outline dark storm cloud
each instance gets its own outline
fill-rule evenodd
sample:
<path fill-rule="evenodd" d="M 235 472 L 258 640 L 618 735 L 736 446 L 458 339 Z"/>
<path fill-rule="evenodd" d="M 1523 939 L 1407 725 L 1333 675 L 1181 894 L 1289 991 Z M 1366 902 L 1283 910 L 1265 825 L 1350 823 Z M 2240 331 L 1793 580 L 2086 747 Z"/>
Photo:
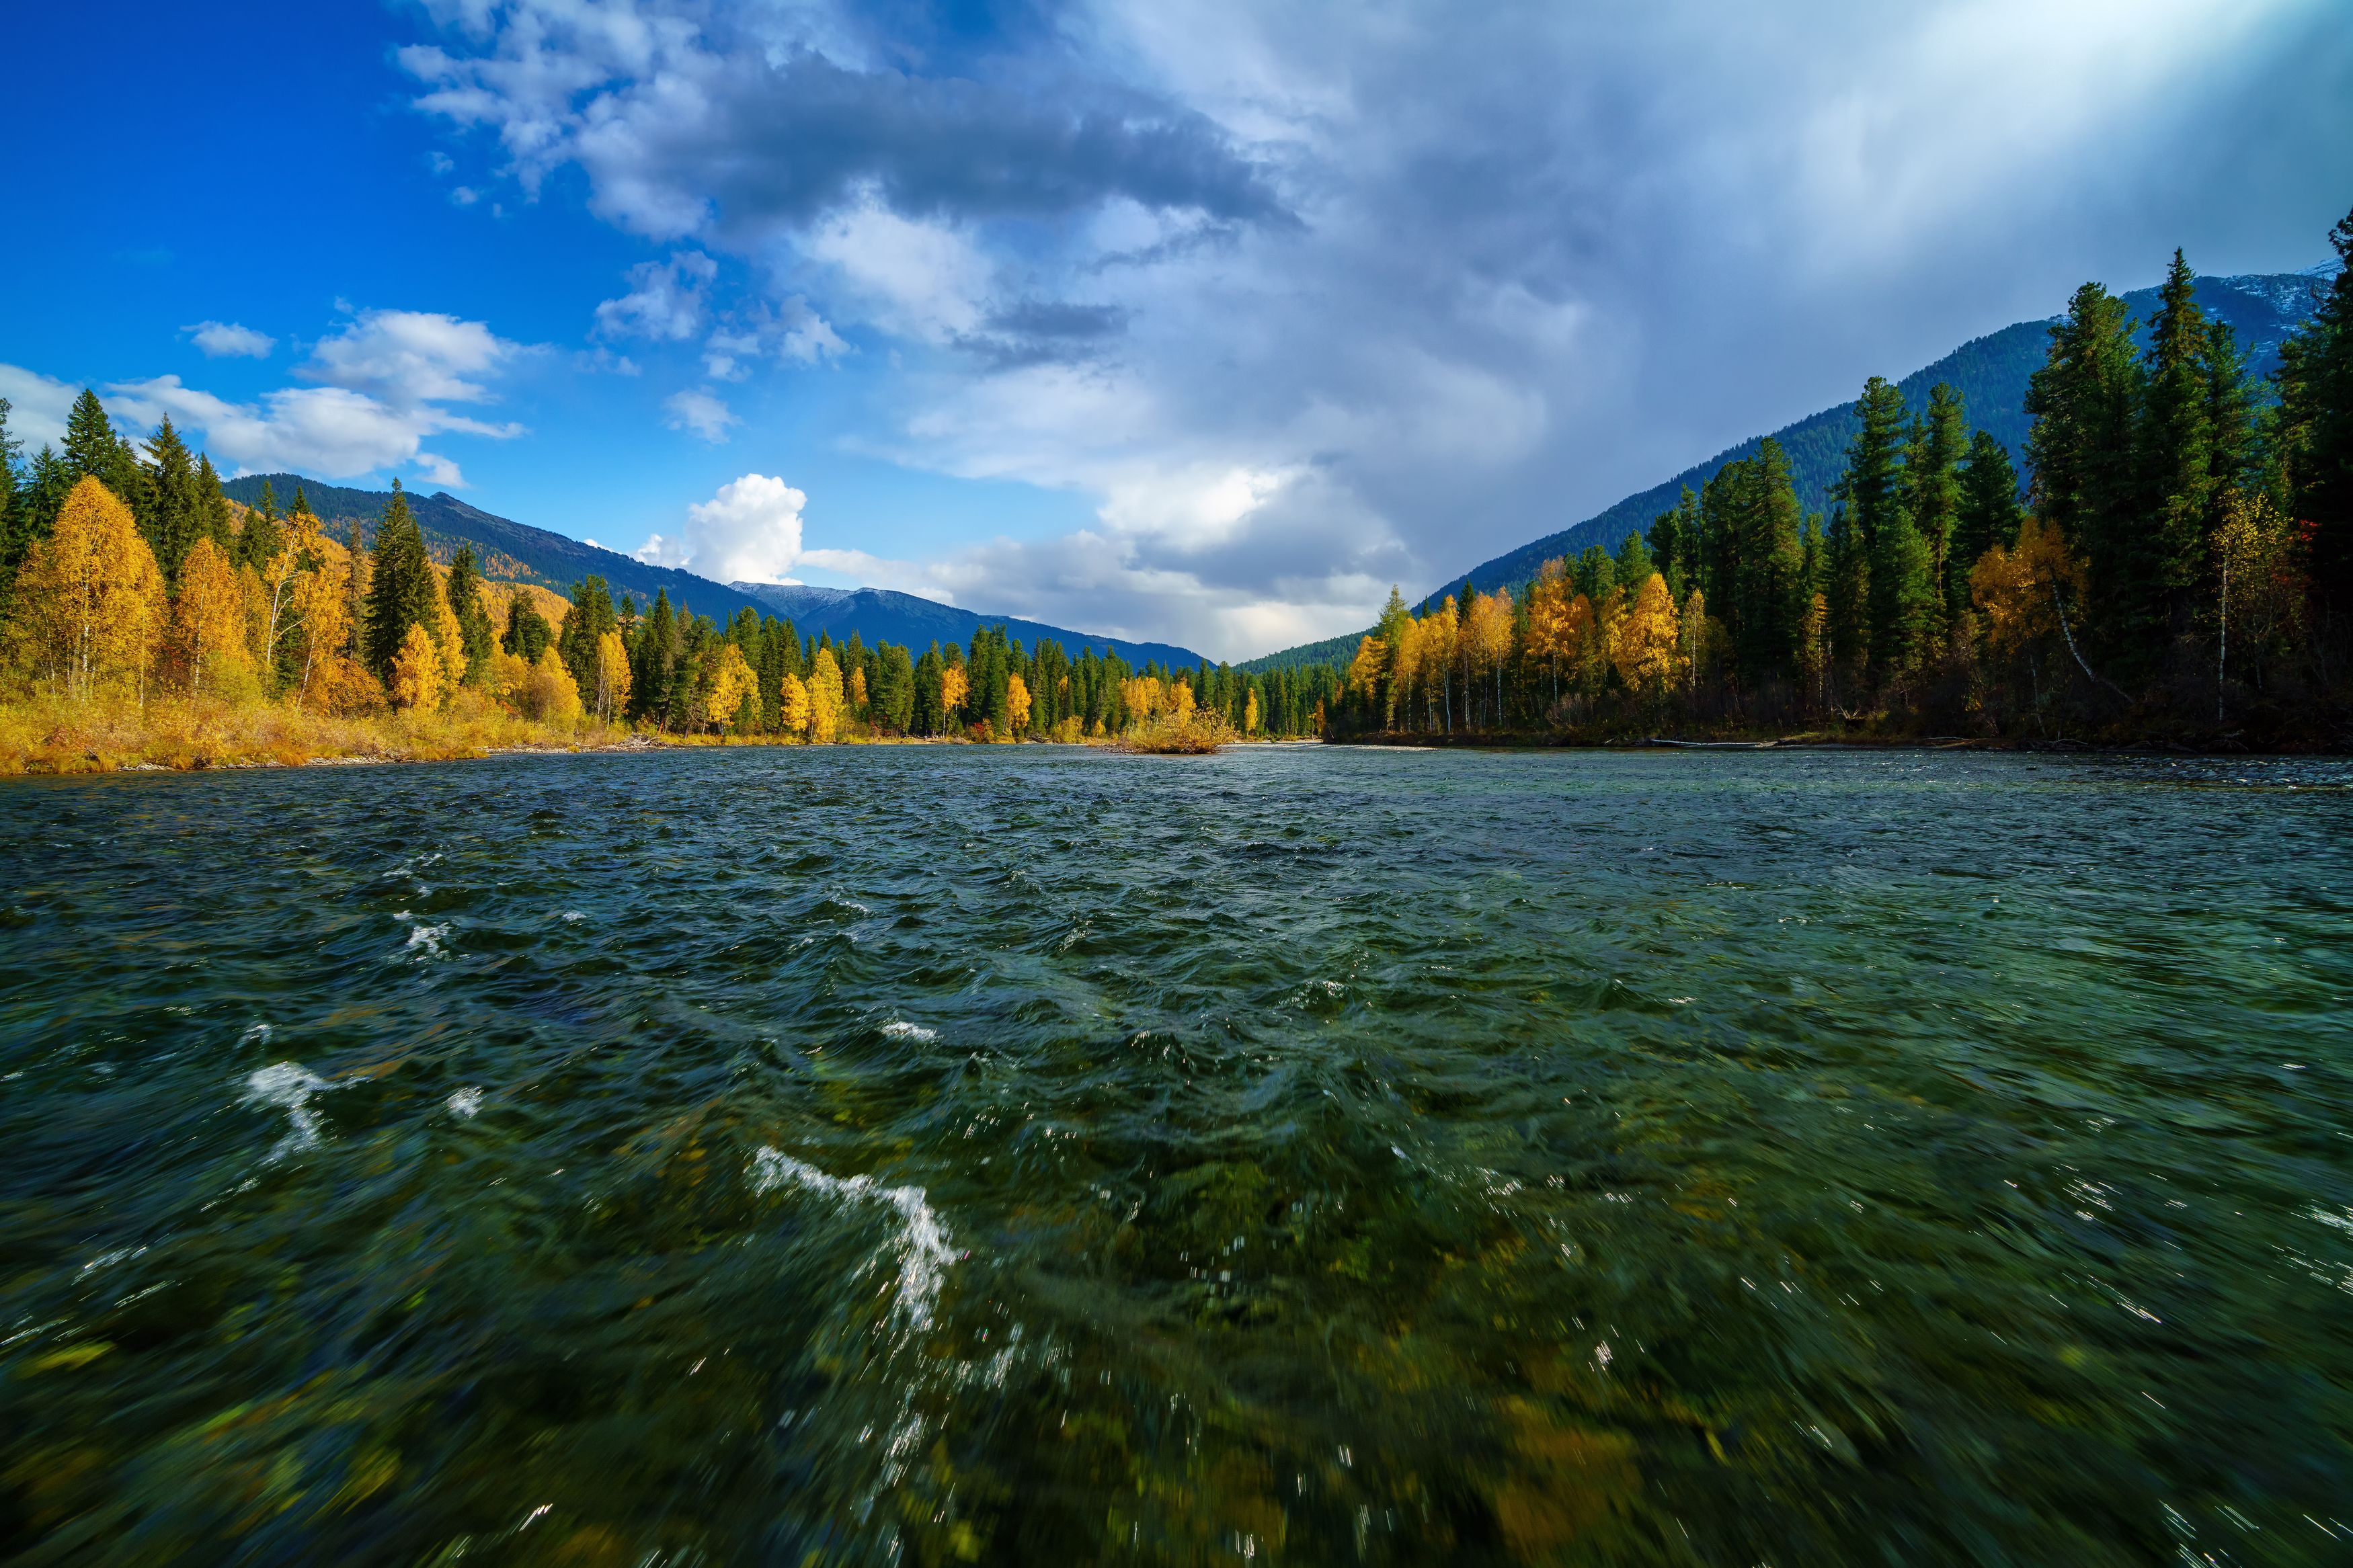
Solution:
<path fill-rule="evenodd" d="M 1123 629 L 1239 655 L 1364 624 L 1393 579 L 1413 595 L 1753 434 L 1852 396 L 1866 374 L 1904 374 L 1979 332 L 2055 311 L 2086 277 L 2124 288 L 2152 281 L 2176 243 L 2208 272 L 2309 266 L 2353 194 L 2353 37 L 2339 0 L 1807 0 L 1764 7 L 1715 0 L 1576 5 L 1111 0 L 1013 11 L 1014 26 L 945 28 L 934 13 L 797 6 L 636 7 L 642 33 L 566 33 L 572 8 L 547 0 L 543 27 L 496 33 L 487 53 L 417 61 L 441 113 L 498 128 L 520 172 L 578 163 L 607 216 L 645 234 L 709 232 L 747 254 L 798 225 L 819 240 L 785 243 L 790 289 L 912 345 L 892 426 L 867 442 L 918 467 L 1078 490 L 1100 499 L 1102 527 L 1063 542 L 998 542 L 906 571 L 973 604 L 1077 624 L 1115 608 Z M 769 40 L 760 51 L 717 43 L 722 26 Z"/>
<path fill-rule="evenodd" d="M 716 201 L 722 226 L 770 219 L 804 221 L 869 188 L 906 216 L 977 218 L 1060 216 L 1122 196 L 1146 207 L 1196 210 L 1223 219 L 1280 221 L 1288 216 L 1261 175 L 1207 118 L 1135 95 L 1094 91 L 1093 101 L 1043 101 L 1018 87 L 847 69 L 812 53 L 774 68 L 755 64 L 730 73 L 713 115 L 647 149 L 700 184 Z"/>

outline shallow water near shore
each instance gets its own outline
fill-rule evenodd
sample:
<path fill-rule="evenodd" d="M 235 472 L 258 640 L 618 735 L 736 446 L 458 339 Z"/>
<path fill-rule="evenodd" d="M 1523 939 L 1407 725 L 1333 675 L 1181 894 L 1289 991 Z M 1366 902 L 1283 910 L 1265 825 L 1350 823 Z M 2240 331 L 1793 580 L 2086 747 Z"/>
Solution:
<path fill-rule="evenodd" d="M 0 784 L 0 1551 L 29 1563 L 2346 1563 L 2353 1550 L 2353 764 L 2326 761 L 2195 761 L 1900 752 L 1514 753 L 1260 747 L 1184 760 L 1045 748 L 755 749 Z"/>

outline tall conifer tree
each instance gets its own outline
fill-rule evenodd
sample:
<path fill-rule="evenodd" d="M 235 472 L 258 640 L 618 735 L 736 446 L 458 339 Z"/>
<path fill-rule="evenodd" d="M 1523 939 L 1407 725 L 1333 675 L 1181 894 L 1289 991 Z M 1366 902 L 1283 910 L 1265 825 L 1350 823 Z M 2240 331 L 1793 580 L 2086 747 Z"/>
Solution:
<path fill-rule="evenodd" d="M 1969 575 L 1985 552 L 1997 545 L 2008 550 L 2015 542 L 2021 515 L 2017 473 L 2007 450 L 1991 433 L 1979 429 L 1973 437 L 1968 460 L 1961 470 L 1959 501 L 1947 562 L 1947 616 L 1956 616 L 1969 605 Z"/>
<path fill-rule="evenodd" d="M 2148 535 L 2137 507 L 2135 414 L 2140 403 L 2140 374 L 2124 304 L 2096 283 L 2086 283 L 2072 297 L 2068 314 L 2052 327 L 2046 362 L 2031 378 L 2024 406 L 2031 420 L 2027 447 L 2036 513 L 2082 555 L 2089 571 L 2087 620 L 2096 647 L 2115 653 L 2143 631 L 2147 593 Z"/>
<path fill-rule="evenodd" d="M 2353 620 L 2353 212 L 2330 232 L 2341 265 L 2313 319 L 2283 346 L 2277 441 L 2278 459 L 2292 513 L 2309 529 L 2316 591 L 2336 637 Z"/>
<path fill-rule="evenodd" d="M 166 415 L 149 444 L 148 484 L 152 502 L 141 525 L 168 584 L 177 584 L 181 564 L 204 530 L 204 497 L 193 457 Z"/>
<path fill-rule="evenodd" d="M 380 679 L 388 679 L 411 626 L 422 626 L 429 638 L 437 628 L 438 589 L 427 555 L 422 536 L 397 479 L 384 517 L 378 526 L 366 613 L 366 660 Z"/>

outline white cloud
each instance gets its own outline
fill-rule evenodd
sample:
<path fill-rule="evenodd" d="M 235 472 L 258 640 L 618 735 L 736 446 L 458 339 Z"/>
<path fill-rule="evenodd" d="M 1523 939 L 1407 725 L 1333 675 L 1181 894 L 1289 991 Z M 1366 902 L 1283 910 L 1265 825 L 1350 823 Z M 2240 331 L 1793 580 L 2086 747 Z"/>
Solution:
<path fill-rule="evenodd" d="M 672 395 L 663 405 L 670 416 L 666 422 L 671 429 L 690 431 L 713 445 L 725 443 L 729 427 L 741 422 L 722 399 L 704 389 L 685 389 Z"/>
<path fill-rule="evenodd" d="M 885 331 L 938 344 L 975 331 L 982 326 L 992 290 L 992 268 L 968 237 L 940 223 L 912 220 L 882 207 L 871 197 L 860 205 L 834 215 L 807 236 L 802 246 L 807 257 L 838 269 L 845 289 Z"/>
<path fill-rule="evenodd" d="M 484 322 L 464 321 L 449 314 L 373 309 L 360 313 L 349 326 L 322 341 L 299 374 L 311 380 L 370 395 L 393 407 L 406 409 L 434 402 L 481 403 L 491 399 L 481 379 L 529 352 L 523 345 L 499 338 Z"/>
<path fill-rule="evenodd" d="M 277 341 L 269 335 L 238 324 L 207 321 L 183 329 L 200 350 L 209 357 L 238 357 L 267 358 L 274 349 Z"/>
<path fill-rule="evenodd" d="M 275 389 L 248 403 L 232 402 L 170 375 L 110 384 L 108 407 L 118 418 L 151 430 L 167 414 L 182 428 L 202 432 L 204 446 L 217 463 L 238 474 L 287 469 L 342 479 L 407 466 L 426 482 L 454 489 L 465 483 L 459 467 L 446 455 L 426 449 L 423 442 L 437 435 L 459 434 L 505 440 L 525 434 L 520 424 L 487 422 L 447 406 L 489 402 L 492 395 L 485 382 L 532 350 L 498 337 L 486 324 L 445 314 L 368 310 L 321 342 L 298 374 L 319 384 Z"/>
<path fill-rule="evenodd" d="M 2175 243 L 2216 272 L 2307 265 L 2353 174 L 2353 58 L 2335 0 L 1816 0 L 1746 9 L 1710 0 L 1480 9 L 1408 0 L 1368 10 L 1327 0 L 1086 0 L 1024 39 L 997 40 L 981 73 L 934 35 L 911 36 L 886 8 L 629 0 L 430 0 L 447 47 L 405 52 L 428 112 L 493 133 L 522 184 L 576 168 L 596 212 L 622 230 L 746 262 L 795 325 L 759 327 L 744 310 L 693 328 L 712 383 L 744 377 L 765 355 L 815 363 L 843 354 L 851 325 L 884 338 L 860 448 L 913 468 L 1086 494 L 1096 521 L 1056 542 L 990 542 L 917 563 L 844 552 L 838 569 L 1085 628 L 1166 637 L 1234 656 L 1367 622 L 1392 580 L 1416 594 L 1755 433 L 1852 396 L 1864 374 L 1903 374 L 1976 334 L 2053 311 L 2087 276 L 2124 288 L 2152 281 Z M 1131 104 L 1163 141 L 1087 141 L 1094 90 Z M 1150 150 L 1166 142 L 1195 174 L 1169 180 Z"/>
<path fill-rule="evenodd" d="M 61 445 L 69 413 L 79 390 L 69 384 L 14 365 L 0 363 L 0 396 L 11 404 L 7 425 L 12 437 L 24 443 L 28 451 L 37 451 L 42 444 Z"/>
<path fill-rule="evenodd" d="M 596 309 L 596 330 L 601 336 L 682 341 L 696 333 L 703 318 L 707 290 L 718 272 L 714 260 L 700 252 L 681 251 L 662 262 L 642 262 L 631 268 L 627 276 L 631 286 L 628 294 L 601 302 Z"/>
<path fill-rule="evenodd" d="M 651 535 L 632 555 L 649 563 L 689 569 L 713 581 L 787 582 L 791 569 L 805 557 L 801 547 L 806 494 L 777 478 L 752 472 L 722 486 L 711 501 L 691 504 L 680 536 Z"/>

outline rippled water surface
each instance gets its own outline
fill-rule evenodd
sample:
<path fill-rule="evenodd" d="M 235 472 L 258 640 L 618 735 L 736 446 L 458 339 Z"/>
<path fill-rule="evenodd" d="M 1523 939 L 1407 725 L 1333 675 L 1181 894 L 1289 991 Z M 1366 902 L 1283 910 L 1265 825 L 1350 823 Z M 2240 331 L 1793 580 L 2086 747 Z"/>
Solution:
<path fill-rule="evenodd" d="M 2196 763 L 1939 754 L 1479 754 L 1265 748 L 1189 761 L 1031 748 L 709 752 L 6 784 L 0 808 L 0 1553 L 32 1563 L 2348 1563 L 2353 1556 L 2353 774 L 2339 763 Z"/>

